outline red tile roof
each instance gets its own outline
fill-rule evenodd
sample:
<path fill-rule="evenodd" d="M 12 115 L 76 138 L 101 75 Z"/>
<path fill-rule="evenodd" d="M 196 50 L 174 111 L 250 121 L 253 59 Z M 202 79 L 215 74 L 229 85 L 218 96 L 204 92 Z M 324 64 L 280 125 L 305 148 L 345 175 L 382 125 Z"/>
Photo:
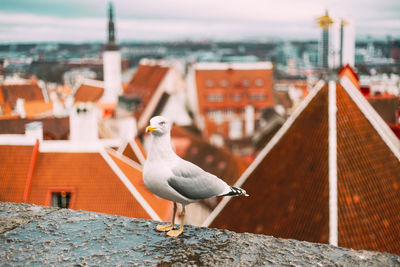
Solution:
<path fill-rule="evenodd" d="M 125 147 L 122 148 L 122 154 L 140 165 L 143 165 L 146 158 L 146 154 L 144 149 L 138 137 L 135 137 L 133 141 L 130 141 L 125 144 L 124 143 Z"/>
<path fill-rule="evenodd" d="M 386 123 L 391 124 L 396 124 L 398 123 L 398 119 L 397 112 L 399 107 L 400 107 L 398 99 L 398 97 L 393 95 L 385 95 L 387 96 L 377 97 L 367 97 L 368 102 L 371 104 L 378 113 L 385 121 Z"/>
<path fill-rule="evenodd" d="M 53 103 L 51 102 L 47 102 L 40 100 L 34 100 L 32 101 L 25 101 L 24 106 L 27 119 L 28 118 L 34 118 L 41 115 L 52 115 L 53 107 Z"/>
<path fill-rule="evenodd" d="M 33 83 L 34 84 L 12 85 L 8 85 L 0 84 L 0 89 L 2 92 L 3 98 L 5 103 L 7 103 L 10 105 L 11 109 L 14 109 L 16 104 L 17 99 L 20 98 L 27 100 L 25 101 L 39 100 L 44 101 L 44 99 L 41 88 L 39 88 L 37 84 Z"/>
<path fill-rule="evenodd" d="M 169 220 L 172 214 L 173 207 L 173 203 L 164 199 L 158 197 L 152 193 L 145 187 L 142 176 L 142 172 L 137 169 L 130 164 L 129 161 L 123 159 L 123 157 L 118 157 L 116 153 L 109 152 L 109 154 L 118 166 L 125 174 L 128 178 L 131 183 L 157 214 L 162 220 Z"/>
<path fill-rule="evenodd" d="M 329 142 L 328 113 L 328 84 L 311 94 L 295 114 L 287 122 L 255 160 L 238 182 L 249 194 L 248 198 L 234 198 L 222 201 L 210 218 L 212 227 L 226 228 L 241 232 L 246 231 L 302 240 L 327 243 L 329 239 L 329 182 L 328 147 L 334 144 Z M 400 218 L 398 210 L 400 206 L 400 145 L 387 126 L 357 90 L 351 81 L 341 80 L 347 87 L 337 84 L 336 91 L 337 112 L 336 116 L 337 138 L 338 228 L 338 245 L 351 248 L 384 251 L 400 254 Z M 235 219 L 231 220 L 234 213 Z"/>
<path fill-rule="evenodd" d="M 355 86 L 359 89 L 360 89 L 359 82 L 359 78 L 355 71 L 353 69 L 349 64 L 346 64 L 346 66 L 342 67 L 338 74 L 339 78 L 343 78 L 345 76 L 350 79 L 350 80 L 354 85 Z"/>
<path fill-rule="evenodd" d="M 400 124 L 396 124 L 398 125 L 389 125 L 391 129 L 398 138 L 400 139 Z"/>
<path fill-rule="evenodd" d="M 140 64 L 137 70 L 129 83 L 125 89 L 124 94 L 126 97 L 133 98 L 141 98 L 141 103 L 139 107 L 136 112 L 137 119 L 145 108 L 167 73 L 170 68 L 155 64 Z"/>
<path fill-rule="evenodd" d="M 74 205 L 70 208 L 127 216 L 145 218 L 151 218 L 144 209 L 132 196 L 110 167 L 106 163 L 101 155 L 97 153 L 40 153 L 35 171 L 29 198 L 28 202 L 44 206 L 49 188 L 73 188 L 76 195 Z"/>
<path fill-rule="evenodd" d="M 359 79 L 357 75 L 353 69 L 348 65 L 344 66 L 339 73 L 340 78 L 347 77 L 355 87 L 360 90 L 365 97 L 378 113 L 391 128 L 396 135 L 396 129 L 391 126 L 398 124 L 400 104 L 400 98 L 394 95 L 387 93 L 371 95 L 369 88 L 360 88 Z"/>
<path fill-rule="evenodd" d="M 71 208 L 141 218 L 169 220 L 171 214 L 171 203 L 155 196 L 146 189 L 142 182 L 142 173 L 140 167 L 136 166 L 116 153 L 103 151 L 97 152 L 63 152 L 62 150 L 55 152 L 39 152 L 36 161 L 32 161 L 33 154 L 33 146 L 8 146 L 0 145 L 0 153 L 1 157 L 0 166 L 0 200 L 18 202 L 22 201 L 29 174 L 29 170 L 31 166 L 32 173 L 27 202 L 40 205 L 50 205 L 51 192 L 58 191 L 71 191 Z"/>
<path fill-rule="evenodd" d="M 400 218 L 399 214 L 400 200 L 400 162 L 375 130 L 369 121 L 340 84 L 337 89 L 337 98 L 338 106 L 337 121 L 338 165 L 339 245 L 351 248 L 384 251 L 400 254 Z"/>
<path fill-rule="evenodd" d="M 125 157 L 127 157 L 132 160 L 138 164 L 141 164 L 137 154 L 133 151 L 133 149 L 129 143 L 127 143 L 122 153 Z"/>
<path fill-rule="evenodd" d="M 22 202 L 27 177 L 33 149 L 33 146 L 24 146 L 4 145 L 0 145 L 0 201 Z"/>
<path fill-rule="evenodd" d="M 224 228 L 240 232 L 251 232 L 301 240 L 324 243 L 328 242 L 328 222 L 329 218 L 328 207 L 328 164 L 327 160 L 328 154 L 328 141 L 327 90 L 323 90 L 318 93 L 305 110 L 294 122 L 286 133 L 250 174 L 242 186 L 251 197 L 245 198 L 232 198 L 211 225 L 211 227 Z M 236 214 L 235 219 L 232 220 L 231 214 Z"/>
<path fill-rule="evenodd" d="M 86 84 L 82 84 L 77 90 L 74 97 L 75 102 L 95 102 L 99 101 L 103 94 L 105 88 L 96 86 Z"/>

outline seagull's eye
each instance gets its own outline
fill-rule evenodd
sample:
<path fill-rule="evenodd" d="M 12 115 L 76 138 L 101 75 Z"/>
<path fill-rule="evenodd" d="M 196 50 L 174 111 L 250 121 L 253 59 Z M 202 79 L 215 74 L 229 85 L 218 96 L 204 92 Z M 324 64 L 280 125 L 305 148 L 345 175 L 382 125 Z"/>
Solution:
<path fill-rule="evenodd" d="M 163 121 L 159 123 L 159 125 L 164 126 L 166 123 L 167 122 Z"/>

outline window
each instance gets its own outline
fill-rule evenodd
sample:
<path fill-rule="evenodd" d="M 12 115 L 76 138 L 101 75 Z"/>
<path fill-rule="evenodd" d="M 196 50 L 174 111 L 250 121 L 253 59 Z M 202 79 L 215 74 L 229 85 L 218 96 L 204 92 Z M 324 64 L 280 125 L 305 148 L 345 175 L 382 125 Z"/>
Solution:
<path fill-rule="evenodd" d="M 239 102 L 240 101 L 242 97 L 241 94 L 235 93 L 237 94 L 233 94 L 232 97 L 232 98 L 235 102 Z"/>
<path fill-rule="evenodd" d="M 207 88 L 208 87 L 213 87 L 214 85 L 214 81 L 212 80 L 206 80 L 205 84 Z"/>
<path fill-rule="evenodd" d="M 264 94 L 250 94 L 249 97 L 250 100 L 258 101 L 266 99 L 266 95 Z"/>
<path fill-rule="evenodd" d="M 71 199 L 71 192 L 61 191 L 59 192 L 52 192 L 51 195 L 51 206 L 56 207 L 64 208 L 68 208 L 70 207 Z"/>
<path fill-rule="evenodd" d="M 247 79 L 243 79 L 242 84 L 244 87 L 249 87 L 250 85 L 250 81 Z"/>
<path fill-rule="evenodd" d="M 255 85 L 259 87 L 263 86 L 264 84 L 264 80 L 260 78 L 257 78 L 255 81 Z"/>
<path fill-rule="evenodd" d="M 223 95 L 219 94 L 210 94 L 206 95 L 207 100 L 210 102 L 222 102 L 224 99 Z"/>
<path fill-rule="evenodd" d="M 223 87 L 227 87 L 228 85 L 228 81 L 225 79 L 224 79 L 220 81 L 220 86 Z"/>
<path fill-rule="evenodd" d="M 56 188 L 49 188 L 47 192 L 47 195 L 45 203 L 46 206 L 50 206 L 64 208 L 73 208 L 74 204 L 75 195 L 74 192 L 75 192 L 74 188 L 68 187 L 58 187 Z"/>

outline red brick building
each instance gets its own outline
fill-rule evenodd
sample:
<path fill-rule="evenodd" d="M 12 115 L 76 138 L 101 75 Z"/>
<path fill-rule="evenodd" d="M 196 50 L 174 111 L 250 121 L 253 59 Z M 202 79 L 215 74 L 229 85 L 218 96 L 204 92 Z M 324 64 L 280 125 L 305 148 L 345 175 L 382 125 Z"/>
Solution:
<path fill-rule="evenodd" d="M 194 65 L 189 77 L 189 86 L 191 86 L 189 93 L 198 126 L 202 129 L 204 137 L 216 143 L 216 139 L 241 139 L 252 134 L 257 125 L 262 110 L 274 105 L 272 66 L 271 62 L 259 62 L 257 63 L 198 63 Z"/>

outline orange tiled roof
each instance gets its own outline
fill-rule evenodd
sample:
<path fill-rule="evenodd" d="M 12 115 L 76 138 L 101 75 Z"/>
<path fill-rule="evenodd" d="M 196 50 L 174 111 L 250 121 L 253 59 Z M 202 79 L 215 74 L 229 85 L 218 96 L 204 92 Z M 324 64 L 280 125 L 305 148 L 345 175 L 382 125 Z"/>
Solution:
<path fill-rule="evenodd" d="M 5 101 L 4 100 L 3 93 L 1 89 L 0 92 L 0 104 L 4 104 Z"/>
<path fill-rule="evenodd" d="M 20 98 L 25 99 L 25 101 L 39 100 L 44 101 L 44 99 L 41 88 L 39 88 L 37 84 L 33 84 L 11 85 L 6 85 L 2 84 L 4 85 L 0 85 L 0 90 L 2 91 L 3 99 L 4 97 L 4 102 L 6 102 L 10 105 L 11 109 L 14 109 L 17 99 Z"/>
<path fill-rule="evenodd" d="M 124 94 L 127 97 L 133 97 L 141 99 L 141 103 L 136 115 L 139 117 L 141 113 L 144 109 L 152 97 L 158 87 L 167 73 L 169 68 L 157 64 L 153 65 L 147 64 L 140 64 L 137 70 L 129 83 L 125 89 Z"/>
<path fill-rule="evenodd" d="M 78 89 L 75 94 L 74 98 L 75 102 L 97 102 L 102 97 L 104 90 L 104 88 L 85 84 L 82 84 Z"/>
<path fill-rule="evenodd" d="M 235 231 L 260 233 L 287 238 L 323 243 L 328 242 L 328 174 L 328 140 L 327 91 L 323 90 L 318 94 L 292 125 L 289 130 L 251 173 L 242 186 L 251 197 L 245 198 L 232 198 L 211 225 L 213 227 L 230 229 Z M 228 219 L 227 214 L 236 214 L 235 220 Z"/>
<path fill-rule="evenodd" d="M 359 89 L 369 102 L 383 119 L 387 123 L 390 125 L 397 124 L 398 122 L 398 118 L 397 114 L 400 104 L 397 96 L 387 93 L 371 95 L 369 91 L 365 91 L 361 90 L 359 83 L 359 79 L 357 75 L 353 69 L 347 64 L 345 67 L 343 67 L 339 73 L 340 78 L 346 77 L 352 82 L 355 87 Z"/>
<path fill-rule="evenodd" d="M 141 165 L 143 165 L 146 158 L 146 153 L 138 137 L 135 137 L 133 141 L 131 141 L 127 142 L 125 147 L 122 152 L 122 154 L 132 160 Z"/>
<path fill-rule="evenodd" d="M 343 67 L 342 68 L 339 72 L 338 76 L 340 77 L 338 78 L 342 78 L 345 76 L 350 79 L 350 80 L 354 85 L 355 86 L 359 89 L 360 89 L 359 82 L 359 78 L 355 71 L 353 69 L 349 64 L 345 64 L 347 65 Z"/>
<path fill-rule="evenodd" d="M 65 152 L 61 150 L 57 152 L 40 152 L 37 156 L 37 160 L 33 161 L 33 146 L 8 146 L 0 145 L 0 172 L 1 176 L 0 183 L 0 201 L 6 201 L 21 202 L 28 179 L 28 172 L 32 174 L 27 202 L 42 205 L 50 205 L 51 191 L 71 191 L 71 208 L 133 217 L 153 219 L 168 219 L 171 215 L 171 205 L 168 201 L 157 198 L 146 189 L 142 183 L 141 169 L 131 164 L 116 153 L 98 152 Z M 31 172 L 27 171 L 32 165 Z"/>
<path fill-rule="evenodd" d="M 35 100 L 31 101 L 25 101 L 24 106 L 27 119 L 28 118 L 33 118 L 39 115 L 46 113 L 51 114 L 53 107 L 53 103 L 51 102 L 47 102 L 40 100 Z"/>
<path fill-rule="evenodd" d="M 54 188 L 71 188 L 75 197 L 74 205 L 70 208 L 127 216 L 143 218 L 151 218 L 144 209 L 131 194 L 99 153 L 62 153 L 40 153 L 35 169 L 31 189 L 31 193 L 27 202 L 40 205 L 45 205 L 49 189 Z"/>
<path fill-rule="evenodd" d="M 339 245 L 356 249 L 363 249 L 385 251 L 400 254 L 400 218 L 398 210 L 400 206 L 400 162 L 390 150 L 368 120 L 340 84 L 337 89 L 338 112 L 337 117 L 338 137 L 338 163 L 339 239 Z"/>
<path fill-rule="evenodd" d="M 328 83 L 313 95 L 309 95 L 310 102 L 298 110 L 294 121 L 290 118 L 278 133 L 254 161 L 246 175 L 241 181 L 243 188 L 250 194 L 248 198 L 232 198 L 216 216 L 210 226 L 242 232 L 246 231 L 302 240 L 327 243 L 329 236 L 329 202 L 328 149 L 329 145 L 328 110 Z M 398 210 L 400 206 L 400 150 L 393 149 L 394 139 L 390 137 L 390 131 L 380 118 L 365 110 L 372 109 L 357 90 L 348 84 L 346 90 L 341 84 L 337 84 L 336 91 L 337 112 L 336 117 L 337 137 L 338 229 L 338 245 L 358 249 L 365 249 L 400 253 L 400 218 Z M 350 97 L 349 92 L 360 94 L 357 98 Z M 377 128 L 383 127 L 378 134 Z M 236 215 L 233 221 L 232 214 Z"/>
<path fill-rule="evenodd" d="M 393 95 L 384 95 L 386 96 L 378 97 L 367 97 L 368 102 L 369 102 L 383 119 L 389 124 L 397 124 L 398 122 L 398 118 L 397 114 L 396 114 L 400 105 L 399 100 L 398 102 L 398 97 Z"/>
<path fill-rule="evenodd" d="M 4 145 L 0 145 L 0 201 L 22 202 L 26 182 L 28 175 L 28 171 L 31 159 L 33 148 L 33 146 L 22 146 Z"/>
<path fill-rule="evenodd" d="M 142 143 L 137 136 L 134 138 L 134 142 L 135 144 L 139 149 L 141 153 L 145 160 L 146 158 L 146 152 L 144 148 Z"/>
<path fill-rule="evenodd" d="M 141 171 L 132 166 L 129 162 L 120 157 L 117 157 L 117 153 L 108 153 L 112 158 L 118 166 L 126 175 L 130 181 L 137 190 L 143 197 L 151 207 L 158 215 L 162 220 L 169 220 L 171 216 L 173 206 L 172 202 L 162 199 L 158 197 L 149 191 L 144 185 Z"/>

